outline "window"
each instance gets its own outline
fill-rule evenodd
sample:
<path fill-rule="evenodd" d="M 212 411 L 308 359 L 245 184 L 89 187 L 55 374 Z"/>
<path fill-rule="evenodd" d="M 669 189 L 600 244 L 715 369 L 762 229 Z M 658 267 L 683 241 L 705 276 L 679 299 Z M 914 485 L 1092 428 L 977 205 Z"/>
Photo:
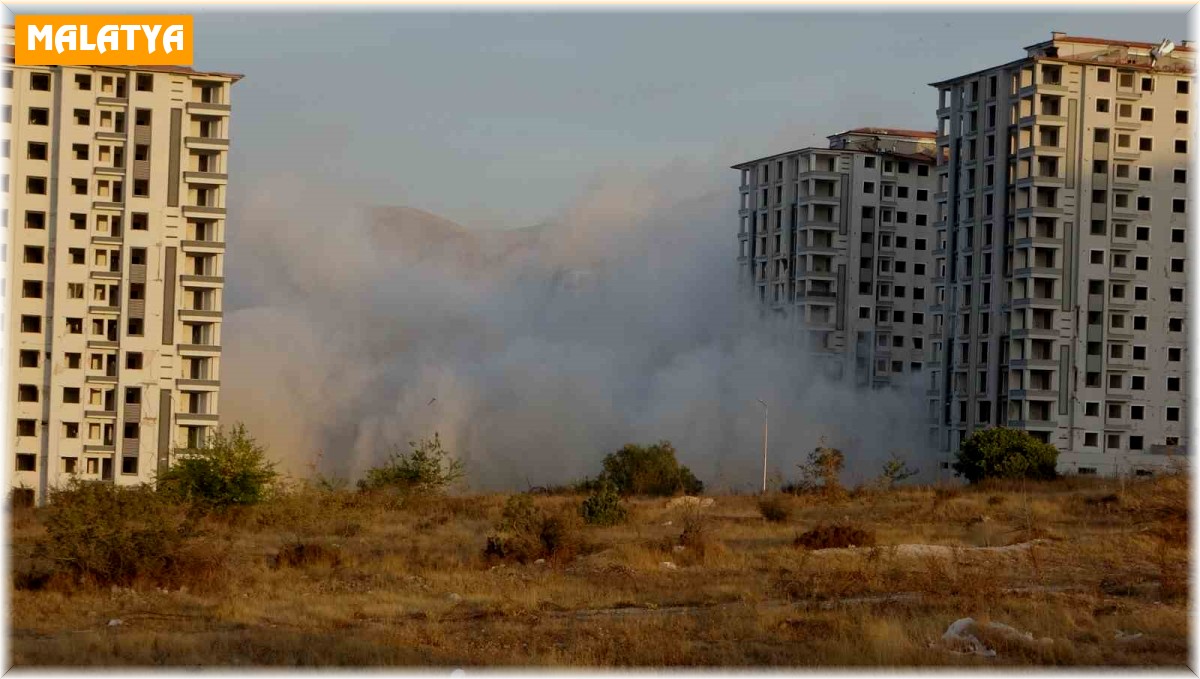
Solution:
<path fill-rule="evenodd" d="M 36 350 L 21 350 L 19 353 L 19 366 L 23 368 L 35 368 L 39 366 L 40 362 L 40 352 Z"/>
<path fill-rule="evenodd" d="M 1181 273 L 1185 272 L 1185 258 L 1171 258 L 1171 271 L 1174 273 Z"/>
<path fill-rule="evenodd" d="M 864 156 L 864 167 L 870 169 L 875 168 L 876 164 L 876 159 L 871 156 Z"/>
<path fill-rule="evenodd" d="M 23 260 L 25 263 L 38 264 L 44 263 L 44 248 L 41 246 L 24 246 L 24 255 Z"/>
<path fill-rule="evenodd" d="M 1151 198 L 1148 196 L 1138 196 L 1136 203 L 1138 211 L 1151 211 Z"/>
<path fill-rule="evenodd" d="M 1153 138 L 1149 137 L 1140 137 L 1139 140 L 1139 150 L 1145 152 L 1149 152 L 1153 151 Z"/>
<path fill-rule="evenodd" d="M 1173 170 L 1173 179 L 1175 183 L 1186 183 L 1187 179 L 1187 169 L 1178 168 Z"/>
<path fill-rule="evenodd" d="M 80 318 L 66 318 L 65 321 L 68 334 L 83 334 L 83 320 Z"/>
<path fill-rule="evenodd" d="M 32 73 L 30 77 L 30 89 L 36 91 L 50 91 L 50 74 L 46 73 Z"/>
<path fill-rule="evenodd" d="M 1139 361 L 1145 360 L 1146 356 L 1146 347 L 1144 346 L 1138 345 L 1133 347 L 1133 359 Z"/>
<path fill-rule="evenodd" d="M 1175 120 L 1177 124 L 1187 124 L 1189 117 L 1187 110 L 1176 110 L 1175 115 Z"/>
<path fill-rule="evenodd" d="M 80 388 L 76 387 L 63 387 L 63 402 L 70 404 L 80 404 Z"/>
<path fill-rule="evenodd" d="M 1183 318 L 1168 318 L 1168 330 L 1172 332 L 1183 332 Z"/>
<path fill-rule="evenodd" d="M 71 183 L 74 194 L 79 195 L 87 195 L 88 189 L 88 180 L 81 178 L 72 178 Z"/>
<path fill-rule="evenodd" d="M 1141 91 L 1146 92 L 1153 92 L 1153 77 L 1141 77 Z"/>
<path fill-rule="evenodd" d="M 1110 111 L 1110 101 L 1107 99 L 1096 99 L 1096 112 L 1107 113 Z"/>
<path fill-rule="evenodd" d="M 859 313 L 858 317 L 861 319 L 870 319 L 870 307 L 861 306 L 863 307 L 859 307 Z"/>
<path fill-rule="evenodd" d="M 36 436 L 36 420 L 30 419 L 17 419 L 17 436 Z"/>
<path fill-rule="evenodd" d="M 82 265 L 86 263 L 86 252 L 84 248 L 69 248 L 68 253 L 71 265 L 72 264 Z"/>
<path fill-rule="evenodd" d="M 1084 415 L 1087 416 L 1098 417 L 1100 408 L 1099 409 L 1100 404 L 1097 402 L 1086 402 Z"/>
<path fill-rule="evenodd" d="M 148 92 L 153 91 L 153 75 L 146 73 L 140 73 L 136 75 L 135 83 L 136 83 L 136 91 L 144 91 Z"/>
<path fill-rule="evenodd" d="M 1143 450 L 1143 437 L 1139 435 L 1130 435 L 1129 440 L 1129 448 L 1132 450 Z"/>
<path fill-rule="evenodd" d="M 31 160 L 46 160 L 48 156 L 48 145 L 43 142 L 29 142 L 27 145 L 27 158 Z"/>
<path fill-rule="evenodd" d="M 1180 303 L 1184 301 L 1184 293 L 1183 288 L 1176 287 L 1172 287 L 1169 291 L 1169 298 L 1171 302 Z"/>
<path fill-rule="evenodd" d="M 1173 213 L 1182 214 L 1186 212 L 1186 199 L 1180 198 L 1173 198 L 1172 201 L 1172 209 Z"/>
<path fill-rule="evenodd" d="M 873 194 L 875 186 L 874 182 L 863 182 L 863 192 L 866 194 Z"/>
<path fill-rule="evenodd" d="M 1152 122 L 1154 118 L 1154 109 L 1147 107 L 1142 107 L 1140 110 L 1140 120 L 1144 122 Z"/>
<path fill-rule="evenodd" d="M 1098 143 L 1109 143 L 1109 130 L 1106 128 L 1098 128 L 1094 130 L 1094 141 Z"/>
<path fill-rule="evenodd" d="M 139 197 L 148 197 L 149 193 L 148 180 L 142 179 L 135 179 L 133 185 L 133 195 Z"/>
<path fill-rule="evenodd" d="M 1111 82 L 1111 70 L 1106 68 L 1097 69 L 1097 82 Z"/>
<path fill-rule="evenodd" d="M 136 475 L 138 472 L 138 457 L 134 456 L 122 456 L 121 469 L 121 473 L 128 475 Z M 126 427 L 127 429 L 130 425 L 137 427 L 137 423 L 127 423 Z"/>
<path fill-rule="evenodd" d="M 74 122 L 78 125 L 90 125 L 90 110 L 86 109 L 74 109 L 73 115 Z"/>
<path fill-rule="evenodd" d="M 21 472 L 32 472 L 36 471 L 36 455 L 31 453 L 16 453 L 16 471 Z"/>
<path fill-rule="evenodd" d="M 21 315 L 21 332 L 28 333 L 41 333 L 41 329 L 42 317 L 35 315 Z"/>
<path fill-rule="evenodd" d="M 127 335 L 132 336 L 142 336 L 144 329 L 144 322 L 142 318 L 129 318 L 127 322 Z"/>
<path fill-rule="evenodd" d="M 125 365 L 126 369 L 142 369 L 143 365 L 143 354 L 140 352 L 126 352 L 126 358 Z"/>
<path fill-rule="evenodd" d="M 1181 390 L 1181 378 L 1174 376 L 1167 378 L 1167 391 L 1177 392 Z"/>
<path fill-rule="evenodd" d="M 26 192 L 33 195 L 45 195 L 46 193 L 47 181 L 45 177 L 31 177 L 33 176 L 27 178 Z"/>
<path fill-rule="evenodd" d="M 1178 347 L 1172 347 L 1168 349 L 1168 361 L 1173 362 L 1180 362 L 1182 354 L 1182 349 Z"/>
<path fill-rule="evenodd" d="M 1188 143 L 1186 139 L 1178 139 L 1174 141 L 1174 147 L 1175 153 L 1179 153 L 1182 154 L 1187 153 L 1187 143 Z"/>
<path fill-rule="evenodd" d="M 1180 408 L 1171 406 L 1166 408 L 1166 420 L 1175 422 L 1180 421 Z"/>
<path fill-rule="evenodd" d="M 67 287 L 68 289 L 68 299 L 83 299 L 84 295 L 84 285 L 81 283 L 68 283 Z"/>

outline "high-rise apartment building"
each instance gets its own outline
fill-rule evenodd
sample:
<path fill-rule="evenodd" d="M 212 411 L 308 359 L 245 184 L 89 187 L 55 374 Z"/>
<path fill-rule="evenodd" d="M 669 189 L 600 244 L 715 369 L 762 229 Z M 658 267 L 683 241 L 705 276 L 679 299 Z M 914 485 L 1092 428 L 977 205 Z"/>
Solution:
<path fill-rule="evenodd" d="M 932 342 L 936 364 L 927 372 L 932 444 L 948 458 L 971 431 L 994 425 L 1017 426 L 1060 449 L 1060 471 L 1083 473 L 1147 472 L 1186 446 L 1187 372 L 1186 290 L 1190 163 L 1193 150 L 1192 99 L 1194 55 L 1190 47 L 1072 37 L 1055 32 L 1050 40 L 1029 46 L 1020 60 L 932 84 L 938 91 L 935 304 L 937 336 Z"/>
<path fill-rule="evenodd" d="M 808 348 L 824 358 L 831 377 L 851 380 L 861 386 L 884 386 L 923 369 L 933 319 L 928 312 L 934 241 L 934 132 L 865 127 L 830 136 L 828 148 L 807 147 L 735 165 L 740 174 L 739 245 L 740 279 L 755 303 L 796 323 L 800 331 L 809 333 Z"/>
<path fill-rule="evenodd" d="M 40 499 L 71 476 L 127 484 L 151 481 L 177 448 L 197 445 L 217 422 L 220 360 L 231 85 L 242 76 L 171 67 L 30 67 L 13 65 L 10 28 L 2 84 L 2 151 L 7 169 L 2 181 L 9 208 L 2 216 L 6 237 L 7 423 L 10 477 L 22 500 Z"/>

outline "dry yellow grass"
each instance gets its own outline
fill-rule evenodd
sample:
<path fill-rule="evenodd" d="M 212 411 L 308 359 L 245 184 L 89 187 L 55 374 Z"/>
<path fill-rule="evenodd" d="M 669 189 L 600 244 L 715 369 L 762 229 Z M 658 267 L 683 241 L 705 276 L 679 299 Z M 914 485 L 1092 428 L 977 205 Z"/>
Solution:
<path fill-rule="evenodd" d="M 660 500 L 632 500 L 626 525 L 582 529 L 583 553 L 566 561 L 519 565 L 484 558 L 485 536 L 498 519 L 505 499 L 498 495 L 435 499 L 404 507 L 382 498 L 303 491 L 207 524 L 208 536 L 228 548 L 227 571 L 219 583 L 172 591 L 49 587 L 12 593 L 12 661 L 18 665 L 145 665 L 666 666 L 1061 665 L 1184 666 L 1187 660 L 1187 490 L 1184 476 L 1126 483 L 1076 481 L 974 489 L 911 488 L 853 494 L 839 502 L 797 497 L 787 522 L 766 522 L 754 496 L 721 496 L 696 519 Z M 817 525 L 846 521 L 876 532 L 877 547 L 807 551 L 792 546 L 796 535 Z M 1009 638 L 981 628 L 977 635 L 997 656 L 957 655 L 940 640 L 948 625 L 962 617 L 1007 624 L 1035 639 Z M 14 565 L 19 572 L 42 531 L 37 513 L 13 515 Z M 579 503 L 580 497 L 538 497 L 535 502 L 551 510 Z M 685 523 L 703 523 L 696 542 L 678 546 Z"/>

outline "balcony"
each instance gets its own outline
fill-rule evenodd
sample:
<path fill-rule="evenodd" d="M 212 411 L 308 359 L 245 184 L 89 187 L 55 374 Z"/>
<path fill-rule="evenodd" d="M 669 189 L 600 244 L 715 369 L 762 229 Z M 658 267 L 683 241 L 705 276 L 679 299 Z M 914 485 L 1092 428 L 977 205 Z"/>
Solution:
<path fill-rule="evenodd" d="M 189 309 L 179 309 L 178 314 L 179 318 L 184 321 L 196 320 L 209 321 L 222 318 L 223 312 L 219 310 Z"/>
<path fill-rule="evenodd" d="M 194 115 L 229 116 L 231 111 L 231 106 L 226 104 L 203 102 L 187 102 L 186 107 L 187 113 Z"/>
<path fill-rule="evenodd" d="M 1058 390 L 1042 389 L 1034 389 L 1016 388 L 1008 390 L 1008 398 L 1012 400 L 1057 400 L 1059 396 Z"/>
<path fill-rule="evenodd" d="M 191 205 L 186 205 L 182 207 L 184 216 L 226 216 L 226 208 L 222 207 Z"/>
<path fill-rule="evenodd" d="M 219 355 L 221 351 L 221 346 L 214 344 L 179 344 L 178 349 L 181 355 L 195 355 L 204 356 Z"/>
<path fill-rule="evenodd" d="M 121 271 L 103 270 L 93 270 L 89 273 L 89 277 L 94 279 L 109 280 L 119 280 L 121 277 Z"/>
<path fill-rule="evenodd" d="M 98 131 L 94 134 L 97 141 L 125 141 L 127 138 L 127 134 L 123 131 Z"/>
<path fill-rule="evenodd" d="M 84 416 L 88 418 L 112 419 L 116 419 L 116 410 L 85 410 Z"/>
<path fill-rule="evenodd" d="M 121 451 L 124 456 L 132 456 L 137 455 L 140 451 L 140 439 L 134 438 L 123 438 L 122 441 Z"/>
<path fill-rule="evenodd" d="M 101 245 L 119 245 L 123 243 L 123 238 L 119 236 L 104 236 L 96 235 L 91 238 L 92 244 Z"/>
<path fill-rule="evenodd" d="M 119 306 L 111 305 L 106 305 L 104 306 L 89 306 L 87 311 L 91 314 L 98 315 L 110 315 L 115 316 L 119 314 L 120 310 Z"/>
<path fill-rule="evenodd" d="M 1033 338 L 1038 339 L 1053 339 L 1058 337 L 1059 333 L 1058 329 L 1048 328 L 1012 328 L 1009 335 L 1013 339 Z"/>
<path fill-rule="evenodd" d="M 1054 267 L 1021 267 L 1013 270 L 1013 278 L 1031 278 L 1036 277 L 1057 278 L 1061 278 L 1062 273 L 1061 269 Z"/>
<path fill-rule="evenodd" d="M 209 137 L 185 137 L 185 146 L 189 148 L 193 148 L 201 150 L 225 150 L 229 148 L 229 139 L 225 138 Z"/>
<path fill-rule="evenodd" d="M 1008 362 L 1010 369 L 1024 369 L 1028 368 L 1037 369 L 1057 369 L 1060 363 L 1055 359 L 1022 358 L 1020 359 L 1013 359 Z"/>
<path fill-rule="evenodd" d="M 192 423 L 211 423 L 218 422 L 219 418 L 218 414 L 183 412 L 179 412 L 175 414 L 177 422 L 181 424 Z"/>
<path fill-rule="evenodd" d="M 85 376 L 85 383 L 94 384 L 117 384 L 118 378 L 114 370 L 113 374 L 90 374 Z"/>
<path fill-rule="evenodd" d="M 222 252 L 226 249 L 224 241 L 208 240 L 184 240 L 180 243 L 184 252 Z"/>
<path fill-rule="evenodd" d="M 192 274 L 182 274 L 180 278 L 181 283 L 188 286 L 211 288 L 218 288 L 223 286 L 225 277 L 221 276 L 198 275 Z"/>
<path fill-rule="evenodd" d="M 1029 430 L 1037 430 L 1042 431 L 1049 430 L 1053 430 L 1057 428 L 1057 422 L 1053 420 L 1017 419 L 1009 419 L 1007 427 Z"/>
<path fill-rule="evenodd" d="M 220 384 L 219 380 L 209 379 L 177 379 L 176 384 L 177 388 L 193 391 L 215 391 L 219 388 Z"/>
<path fill-rule="evenodd" d="M 111 106 L 121 108 L 127 108 L 128 104 L 128 97 L 101 96 L 96 97 L 96 106 Z"/>
<path fill-rule="evenodd" d="M 228 180 L 228 173 L 221 173 L 201 171 L 185 171 L 183 174 L 184 180 L 190 182 L 221 185 L 227 184 Z"/>
<path fill-rule="evenodd" d="M 122 167 L 104 166 L 96 166 L 92 169 L 95 175 L 124 177 L 126 173 L 126 168 Z"/>
<path fill-rule="evenodd" d="M 1010 307 L 1013 309 L 1033 308 L 1038 309 L 1057 309 L 1061 307 L 1061 300 L 1054 298 L 1044 298 L 1023 297 L 1019 298 L 1014 298 L 1010 303 Z"/>

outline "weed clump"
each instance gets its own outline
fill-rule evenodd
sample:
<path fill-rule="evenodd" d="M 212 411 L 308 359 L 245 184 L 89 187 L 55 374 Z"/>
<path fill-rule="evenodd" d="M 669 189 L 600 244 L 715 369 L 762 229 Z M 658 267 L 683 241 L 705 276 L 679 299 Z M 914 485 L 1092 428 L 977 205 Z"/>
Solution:
<path fill-rule="evenodd" d="M 205 504 L 217 508 L 256 504 L 267 498 L 278 475 L 272 463 L 266 459 L 265 449 L 250 436 L 243 425 L 237 424 L 227 433 L 219 428 L 203 447 L 182 450 L 179 457 L 166 472 L 158 477 L 158 487 L 160 491 L 180 501 Z"/>
<path fill-rule="evenodd" d="M 386 490 L 432 494 L 443 492 L 464 477 L 465 473 L 462 461 L 453 458 L 442 446 L 439 435 L 435 433 L 433 438 L 410 443 L 410 453 L 394 451 L 385 464 L 368 470 L 364 479 L 357 482 L 361 491 L 373 491 Z"/>
<path fill-rule="evenodd" d="M 484 552 L 489 557 L 526 563 L 540 559 L 566 560 L 574 556 L 579 550 L 578 526 L 573 515 L 565 513 L 548 513 L 536 506 L 530 496 L 523 494 L 510 497 L 505 504 L 501 519 L 488 537 Z"/>
<path fill-rule="evenodd" d="M 876 537 L 874 531 L 848 523 L 837 523 L 835 524 L 821 524 L 812 529 L 801 534 L 795 538 L 794 546 L 810 550 L 855 547 L 870 547 L 876 545 Z"/>

